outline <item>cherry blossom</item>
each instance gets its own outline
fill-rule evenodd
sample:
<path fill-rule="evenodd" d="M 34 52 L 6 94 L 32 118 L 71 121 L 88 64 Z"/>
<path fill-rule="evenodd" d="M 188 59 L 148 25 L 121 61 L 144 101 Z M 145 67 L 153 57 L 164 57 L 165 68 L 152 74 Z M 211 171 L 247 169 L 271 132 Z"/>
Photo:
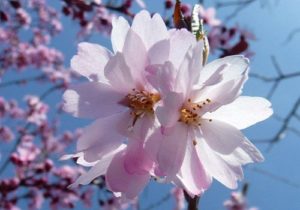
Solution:
<path fill-rule="evenodd" d="M 99 176 L 107 172 L 107 183 L 111 190 L 117 192 L 123 192 L 129 197 L 134 198 L 150 178 L 150 171 L 154 163 L 147 159 L 140 158 L 139 162 L 134 161 L 143 149 L 143 142 L 150 131 L 158 127 L 155 121 L 154 110 L 157 103 L 160 99 L 160 94 L 147 82 L 145 69 L 149 66 L 162 63 L 171 57 L 178 60 L 182 59 L 178 55 L 171 51 L 171 40 L 170 35 L 161 17 L 156 13 L 152 18 L 147 11 L 142 11 L 135 16 L 131 28 L 125 19 L 121 17 L 113 20 L 113 27 L 111 36 L 114 53 L 97 44 L 83 43 L 79 44 L 78 55 L 74 56 L 71 62 L 72 69 L 87 78 L 89 82 L 72 86 L 64 94 L 64 110 L 78 117 L 97 119 L 89 126 L 83 130 L 83 134 L 77 143 L 77 150 L 82 156 L 82 160 L 93 163 L 92 174 Z M 171 37 L 177 37 L 181 39 L 181 44 L 188 43 L 194 37 L 183 30 L 179 33 L 174 32 Z M 92 179 L 85 180 L 84 175 L 77 184 L 89 183 Z M 128 142 L 128 146 L 121 146 L 127 136 L 131 138 Z M 131 183 L 129 179 L 138 186 L 129 188 L 125 183 Z M 123 182 L 118 181 L 121 175 L 117 175 L 122 174 L 127 180 Z M 102 171 L 95 174 L 95 170 Z M 104 160 L 106 164 L 102 164 Z"/>
<path fill-rule="evenodd" d="M 225 201 L 224 204 L 227 210 L 258 210 L 258 208 L 254 207 L 248 208 L 247 200 L 245 196 L 242 192 L 232 192 L 230 199 Z"/>
<path fill-rule="evenodd" d="M 174 210 L 183 210 L 185 207 L 185 202 L 184 193 L 182 188 L 181 188 L 176 187 L 172 189 L 172 192 L 174 196 L 176 202 L 176 206 L 175 206 Z"/>
<path fill-rule="evenodd" d="M 204 23 L 208 24 L 210 26 L 219 26 L 221 24 L 221 20 L 220 20 L 215 17 L 216 13 L 216 12 L 215 8 L 211 7 L 206 9 L 201 5 L 199 3 L 198 8 L 199 16 L 203 19 Z"/>
<path fill-rule="evenodd" d="M 247 78 L 249 61 L 244 56 L 232 56 L 216 60 L 206 65 L 202 69 L 201 59 L 203 44 L 199 42 L 189 50 L 179 68 L 174 67 L 171 62 L 167 62 L 163 65 L 156 67 L 157 71 L 151 71 L 150 78 L 154 86 L 158 86 L 163 101 L 155 111 L 162 126 L 161 131 L 162 137 L 155 136 L 149 146 L 158 164 L 156 175 L 164 177 L 185 189 L 190 195 L 200 195 L 211 183 L 213 177 L 229 188 L 237 188 L 237 180 L 241 180 L 243 176 L 241 165 L 252 162 L 259 162 L 264 159 L 254 145 L 239 131 L 269 117 L 272 113 L 270 102 L 263 98 L 258 97 L 240 96 L 243 85 Z M 158 81 L 168 81 L 167 83 Z"/>

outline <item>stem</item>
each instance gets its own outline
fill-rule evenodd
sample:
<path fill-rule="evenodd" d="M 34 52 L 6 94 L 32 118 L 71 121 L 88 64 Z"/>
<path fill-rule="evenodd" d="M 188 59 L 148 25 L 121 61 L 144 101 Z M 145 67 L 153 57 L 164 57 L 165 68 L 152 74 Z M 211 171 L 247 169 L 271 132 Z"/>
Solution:
<path fill-rule="evenodd" d="M 200 199 L 200 196 L 196 196 L 193 198 L 189 196 L 186 192 L 187 191 L 184 191 L 184 195 L 186 200 L 188 204 L 188 206 L 187 210 L 201 210 L 198 207 Z"/>

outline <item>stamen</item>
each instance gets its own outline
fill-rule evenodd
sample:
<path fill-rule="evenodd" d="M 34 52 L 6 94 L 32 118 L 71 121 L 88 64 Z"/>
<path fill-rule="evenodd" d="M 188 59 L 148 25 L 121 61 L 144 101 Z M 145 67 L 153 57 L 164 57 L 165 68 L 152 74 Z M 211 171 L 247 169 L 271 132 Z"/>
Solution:
<path fill-rule="evenodd" d="M 143 117 L 145 113 L 148 113 L 153 114 L 154 112 L 153 108 L 155 104 L 156 103 L 160 100 L 160 96 L 161 95 L 157 94 L 150 93 L 144 90 L 136 90 L 135 88 L 132 89 L 132 93 L 129 93 L 126 98 L 127 100 L 125 101 L 127 101 L 126 105 L 132 109 L 131 113 L 129 114 L 133 116 L 133 120 L 132 125 L 133 127 L 138 119 L 139 118 Z"/>
<path fill-rule="evenodd" d="M 196 146 L 197 144 L 197 142 L 194 138 L 193 143 L 193 145 Z"/>

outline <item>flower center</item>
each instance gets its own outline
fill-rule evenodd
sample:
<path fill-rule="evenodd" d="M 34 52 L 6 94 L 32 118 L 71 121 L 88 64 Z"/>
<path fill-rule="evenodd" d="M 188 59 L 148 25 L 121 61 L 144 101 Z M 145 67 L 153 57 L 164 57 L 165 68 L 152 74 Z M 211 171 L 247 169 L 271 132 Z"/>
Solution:
<path fill-rule="evenodd" d="M 210 103 L 211 103 L 211 101 L 210 99 L 206 99 L 205 101 L 199 103 L 195 103 L 191 102 L 191 99 L 188 99 L 188 100 L 179 111 L 180 113 L 180 117 L 178 121 L 184 123 L 188 125 L 201 126 L 201 119 L 202 121 L 201 115 L 203 107 Z M 208 120 L 211 121 L 211 119 Z"/>
<path fill-rule="evenodd" d="M 153 114 L 154 112 L 153 108 L 155 104 L 156 103 L 160 100 L 160 96 L 158 93 L 154 94 L 155 93 L 150 93 L 144 90 L 140 90 L 132 89 L 132 93 L 130 93 L 127 95 L 128 105 L 132 110 L 131 114 L 134 118 L 133 125 L 134 125 L 137 119 L 147 113 Z"/>

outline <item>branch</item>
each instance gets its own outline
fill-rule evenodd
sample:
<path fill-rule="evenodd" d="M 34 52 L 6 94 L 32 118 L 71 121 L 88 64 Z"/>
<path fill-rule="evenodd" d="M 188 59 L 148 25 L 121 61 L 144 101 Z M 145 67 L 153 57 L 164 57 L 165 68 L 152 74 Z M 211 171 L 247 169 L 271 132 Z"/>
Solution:
<path fill-rule="evenodd" d="M 186 200 L 188 204 L 188 206 L 187 210 L 199 210 L 198 205 L 199 205 L 200 197 L 201 196 L 196 196 L 193 198 L 190 197 L 186 192 L 187 191 L 184 191 L 184 195 Z"/>
<path fill-rule="evenodd" d="M 289 124 L 293 117 L 295 116 L 298 109 L 300 105 L 300 97 L 299 97 L 288 114 L 283 120 L 283 124 L 282 126 L 270 141 L 271 145 L 268 149 L 269 151 L 273 145 L 273 144 L 278 142 L 282 139 L 282 135 L 283 135 L 285 131 L 290 130 L 292 129 L 289 126 Z"/>
<path fill-rule="evenodd" d="M 273 84 L 267 96 L 268 99 L 270 99 L 273 95 L 275 91 L 279 85 L 283 80 L 291 79 L 292 78 L 299 77 L 300 75 L 300 71 L 286 74 L 284 74 L 277 61 L 275 56 L 271 56 L 272 63 L 277 73 L 277 76 L 273 77 L 268 77 L 258 74 L 254 73 L 250 73 L 249 76 L 263 81 L 273 83 Z"/>
<path fill-rule="evenodd" d="M 43 75 L 40 75 L 32 77 L 21 79 L 14 80 L 6 82 L 0 83 L 0 88 L 8 87 L 13 85 L 17 85 L 24 84 L 28 82 L 34 81 L 41 80 L 46 78 L 46 75 L 42 74 Z"/>
<path fill-rule="evenodd" d="M 289 33 L 289 34 L 285 42 L 285 44 L 291 41 L 294 37 L 300 33 L 300 28 L 297 28 L 295 29 Z"/>
<path fill-rule="evenodd" d="M 59 84 L 59 85 L 54 86 L 49 89 L 43 93 L 40 97 L 41 100 L 45 99 L 48 95 L 58 89 L 59 89 L 63 87 L 63 84 Z M 17 149 L 19 145 L 21 142 L 23 135 L 20 135 L 17 139 L 14 145 L 9 154 L 10 154 L 14 153 Z M 8 165 L 10 161 L 10 157 L 8 156 L 3 163 L 0 168 L 0 174 L 2 174 L 4 172 Z M 31 124 L 27 122 L 24 127 L 25 130 L 29 129 L 31 125 Z"/>
<path fill-rule="evenodd" d="M 272 179 L 288 185 L 292 187 L 294 187 L 298 189 L 300 188 L 300 184 L 298 183 L 296 183 L 290 180 L 272 173 L 263 169 L 262 169 L 255 167 L 251 167 L 250 169 L 255 172 L 268 177 Z"/>

